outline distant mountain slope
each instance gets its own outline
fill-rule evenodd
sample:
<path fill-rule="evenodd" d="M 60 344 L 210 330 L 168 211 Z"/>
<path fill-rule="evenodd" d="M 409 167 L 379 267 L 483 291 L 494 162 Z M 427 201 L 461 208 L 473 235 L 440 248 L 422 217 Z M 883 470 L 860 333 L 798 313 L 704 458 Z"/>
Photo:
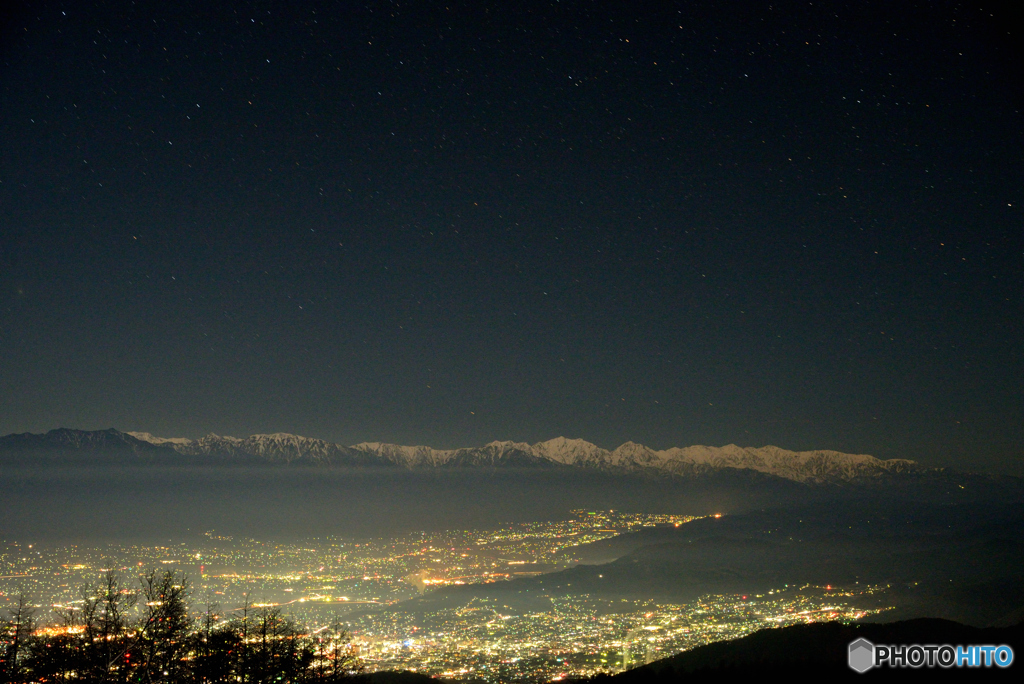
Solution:
<path fill-rule="evenodd" d="M 0 438 L 0 458 L 17 459 L 29 454 L 46 457 L 66 456 L 70 454 L 77 456 L 78 460 L 101 461 L 116 459 L 176 458 L 177 454 L 171 446 L 140 439 L 114 429 L 88 431 L 60 428 L 42 434 L 24 433 L 7 435 Z"/>
<path fill-rule="evenodd" d="M 367 442 L 354 445 L 352 448 L 377 457 L 383 461 L 402 467 L 409 468 L 436 467 L 447 463 L 454 452 L 450 450 L 438 450 L 424 446 L 401 446 L 397 445 Z"/>
<path fill-rule="evenodd" d="M 244 440 L 211 436 L 195 440 L 166 440 L 144 433 L 128 433 L 138 438 L 172 446 L 182 453 L 208 452 L 215 443 L 219 452 L 237 453 L 242 451 L 273 460 L 288 462 L 304 459 L 327 463 L 349 462 L 374 463 L 410 468 L 455 467 L 506 467 L 547 468 L 563 466 L 620 472 L 639 472 L 686 476 L 701 475 L 725 469 L 751 470 L 799 482 L 816 483 L 839 482 L 918 470 L 914 461 L 901 459 L 881 460 L 868 455 L 854 455 L 831 451 L 793 452 L 771 446 L 760 448 L 694 446 L 657 451 L 630 441 L 610 451 L 583 440 L 560 437 L 533 445 L 508 441 L 494 441 L 482 447 L 440 450 L 425 446 L 406 446 L 369 442 L 347 447 L 291 435 L 255 435 Z M 369 460 L 357 461 L 356 452 L 370 456 Z"/>
<path fill-rule="evenodd" d="M 123 433 L 114 429 L 87 431 L 59 428 L 43 434 L 24 433 L 12 434 L 0 437 L 0 448 L 6 451 L 21 450 L 78 450 L 91 451 L 108 450 L 127 451 L 136 453 L 153 451 L 157 443 L 139 439 L 128 433 Z"/>
<path fill-rule="evenodd" d="M 289 464 L 295 463 L 314 465 L 380 465 L 379 459 L 374 459 L 362 451 L 317 439 L 298 436 L 285 433 L 253 435 L 243 439 L 212 434 L 195 440 L 174 439 L 170 440 L 159 440 L 159 444 L 169 446 L 179 453 L 190 456 L 206 456 L 224 458 L 254 458 L 261 461 Z M 152 439 L 159 439 L 145 433 L 128 433 L 141 439 L 144 435 Z"/>
<path fill-rule="evenodd" d="M 213 462 L 237 461 L 326 466 L 376 466 L 414 469 L 435 468 L 572 468 L 603 472 L 692 477 L 727 471 L 751 471 L 802 483 L 817 484 L 847 482 L 922 471 L 913 461 L 901 459 L 881 460 L 868 455 L 856 455 L 824 450 L 794 452 L 771 446 L 758 448 L 729 445 L 722 447 L 697 446 L 657 450 L 629 441 L 610 451 L 580 439 L 557 438 L 533 444 L 497 440 L 481 447 L 440 450 L 425 446 L 406 446 L 368 442 L 347 446 L 286 433 L 258 434 L 243 438 L 211 434 L 198 439 L 157 437 L 147 432 L 85 431 L 61 428 L 42 435 L 18 434 L 0 438 L 0 457 L 31 452 L 134 455 L 166 458 L 176 453 L 193 462 L 207 459 Z"/>

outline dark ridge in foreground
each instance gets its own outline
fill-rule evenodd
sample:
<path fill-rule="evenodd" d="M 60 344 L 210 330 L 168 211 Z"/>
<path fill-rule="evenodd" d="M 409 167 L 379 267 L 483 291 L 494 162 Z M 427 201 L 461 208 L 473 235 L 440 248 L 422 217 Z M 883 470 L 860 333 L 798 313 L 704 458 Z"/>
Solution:
<path fill-rule="evenodd" d="M 946 620 L 925 618 L 884 624 L 862 624 L 822 623 L 761 630 L 743 638 L 706 645 L 613 676 L 599 675 L 587 681 L 629 684 L 668 684 L 678 682 L 722 682 L 724 677 L 762 681 L 810 674 L 852 681 L 887 679 L 926 679 L 1000 678 L 1007 681 L 1018 679 L 1023 666 L 1015 661 L 1024 654 L 1024 623 L 1002 628 L 977 628 Z M 861 675 L 848 667 L 847 656 L 849 643 L 863 637 L 874 644 L 999 645 L 1009 645 L 1014 650 L 1015 660 L 1009 667 L 943 668 L 874 668 Z"/>
<path fill-rule="evenodd" d="M 382 671 L 372 673 L 360 674 L 349 677 L 345 680 L 353 684 L 442 684 L 453 681 L 410 671 Z"/>

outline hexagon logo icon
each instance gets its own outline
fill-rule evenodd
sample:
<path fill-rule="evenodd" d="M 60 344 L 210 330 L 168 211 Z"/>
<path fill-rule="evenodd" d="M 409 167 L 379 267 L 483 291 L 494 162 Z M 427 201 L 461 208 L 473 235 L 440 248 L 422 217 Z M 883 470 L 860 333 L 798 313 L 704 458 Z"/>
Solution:
<path fill-rule="evenodd" d="M 850 668 L 859 673 L 863 673 L 872 668 L 874 664 L 874 645 L 862 637 L 849 644 L 848 651 L 848 663 Z"/>

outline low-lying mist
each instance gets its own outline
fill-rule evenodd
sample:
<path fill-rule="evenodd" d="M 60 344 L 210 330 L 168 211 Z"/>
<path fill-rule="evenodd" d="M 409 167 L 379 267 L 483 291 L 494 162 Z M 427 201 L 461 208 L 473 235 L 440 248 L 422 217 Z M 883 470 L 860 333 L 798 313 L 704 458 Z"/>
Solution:
<path fill-rule="evenodd" d="M 700 482 L 530 470 L 398 471 L 271 467 L 218 467 L 192 468 L 84 466 L 68 468 L 5 468 L 0 474 L 3 503 L 0 513 L 0 538 L 31 543 L 81 543 L 115 541 L 151 542 L 182 539 L 207 531 L 263 539 L 283 539 L 316 536 L 376 537 L 418 530 L 491 527 L 499 523 L 568 518 L 571 510 L 581 508 L 684 514 L 731 513 L 778 504 L 808 496 L 808 489 L 791 483 L 751 484 L 726 480 Z"/>

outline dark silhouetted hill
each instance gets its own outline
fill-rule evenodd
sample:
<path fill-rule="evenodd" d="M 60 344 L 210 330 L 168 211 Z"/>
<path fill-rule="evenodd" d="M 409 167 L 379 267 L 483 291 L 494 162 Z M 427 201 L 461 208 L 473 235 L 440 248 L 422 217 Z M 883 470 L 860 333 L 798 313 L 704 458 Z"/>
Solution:
<path fill-rule="evenodd" d="M 1024 624 L 1006 628 L 976 628 L 950 621 L 935 619 L 919 619 L 884 624 L 857 624 L 823 623 L 762 630 L 742 638 L 705 645 L 614 676 L 599 676 L 588 681 L 621 684 L 671 684 L 677 682 L 768 681 L 775 678 L 802 679 L 812 676 L 852 681 L 873 681 L 877 679 L 971 679 L 980 676 L 1008 681 L 1018 678 L 1022 666 L 1016 662 L 1008 668 L 919 668 L 876 668 L 860 675 L 847 666 L 847 651 L 849 643 L 861 637 L 875 644 L 1011 645 L 1016 655 L 1024 643 Z"/>

